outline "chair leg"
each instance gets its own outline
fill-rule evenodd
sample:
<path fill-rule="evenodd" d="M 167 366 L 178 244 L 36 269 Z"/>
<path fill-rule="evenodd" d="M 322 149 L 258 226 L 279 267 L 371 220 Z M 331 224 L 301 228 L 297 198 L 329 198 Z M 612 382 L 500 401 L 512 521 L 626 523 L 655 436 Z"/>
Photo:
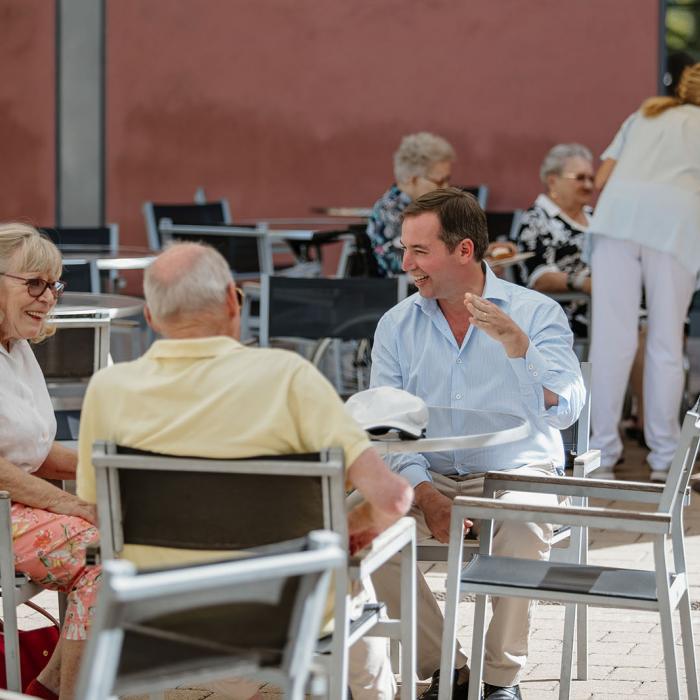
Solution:
<path fill-rule="evenodd" d="M 578 606 L 574 604 L 569 604 L 565 606 L 565 614 L 560 676 L 560 685 L 559 700 L 566 700 L 570 697 L 573 656 L 574 638 Z"/>
<path fill-rule="evenodd" d="M 416 558 L 416 543 L 414 537 L 409 544 L 405 546 L 401 552 L 401 601 L 400 605 L 401 619 L 401 700 L 414 700 L 416 696 L 416 582 L 417 563 Z"/>
<path fill-rule="evenodd" d="M 664 656 L 668 698 L 680 698 L 679 681 L 675 648 L 674 634 L 673 610 L 670 602 L 669 583 L 669 572 L 666 559 L 665 542 L 663 537 L 658 537 L 654 543 L 654 547 L 657 591 Z"/>
<path fill-rule="evenodd" d="M 470 676 L 468 694 L 468 700 L 479 700 L 481 693 L 481 689 L 483 674 L 485 643 L 485 625 L 487 596 L 483 595 L 477 595 L 475 601 L 474 624 L 472 647 L 472 652 L 470 660 Z"/>
<path fill-rule="evenodd" d="M 349 654 L 347 641 L 349 636 L 349 624 L 347 608 L 347 592 L 340 602 L 340 606 L 336 605 L 335 626 L 333 633 L 332 652 L 332 669 L 329 675 L 329 682 L 328 687 L 330 700 L 348 700 L 348 676 Z M 342 583 L 345 587 L 343 591 L 347 590 L 346 580 L 339 576 L 338 579 L 342 579 Z"/>
<path fill-rule="evenodd" d="M 583 604 L 576 605 L 576 640 L 577 680 L 588 680 L 588 607 Z"/>
<path fill-rule="evenodd" d="M 576 630 L 576 638 L 577 680 L 588 680 L 588 607 L 582 603 L 577 605 L 576 620 L 577 618 Z M 588 539 L 589 535 L 588 528 L 582 528 L 581 533 L 581 564 L 588 564 Z M 585 499 L 584 505 L 587 505 L 589 499 Z"/>
<path fill-rule="evenodd" d="M 700 695 L 698 680 L 697 667 L 693 634 L 690 603 L 688 590 L 686 590 L 679 602 L 679 610 L 683 643 L 684 661 L 688 696 L 688 700 L 700 700 Z"/>

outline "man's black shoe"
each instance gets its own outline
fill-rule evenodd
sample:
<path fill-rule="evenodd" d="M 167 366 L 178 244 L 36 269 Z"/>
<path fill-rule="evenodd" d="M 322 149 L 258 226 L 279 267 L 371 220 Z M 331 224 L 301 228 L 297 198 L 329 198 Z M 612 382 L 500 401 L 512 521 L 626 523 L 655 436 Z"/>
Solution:
<path fill-rule="evenodd" d="M 519 685 L 504 687 L 493 686 L 485 683 L 484 686 L 484 692 L 483 696 L 484 700 L 523 700 L 520 692 Z"/>
<path fill-rule="evenodd" d="M 460 671 L 455 669 L 454 674 L 454 682 L 453 687 L 452 700 L 467 700 L 468 694 L 469 677 L 467 672 L 467 680 L 463 683 L 458 685 L 457 681 Z M 419 700 L 437 700 L 439 692 L 439 681 L 440 671 L 436 670 L 432 676 L 430 686 L 419 696 Z"/>

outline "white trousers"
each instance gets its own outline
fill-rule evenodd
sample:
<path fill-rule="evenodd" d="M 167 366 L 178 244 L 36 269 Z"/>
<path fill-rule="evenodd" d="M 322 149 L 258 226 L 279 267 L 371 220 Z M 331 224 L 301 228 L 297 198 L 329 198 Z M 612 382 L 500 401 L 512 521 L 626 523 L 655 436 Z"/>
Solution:
<path fill-rule="evenodd" d="M 601 450 L 602 467 L 612 467 L 622 454 L 622 443 L 618 428 L 631 367 L 637 347 L 639 311 L 643 287 L 645 291 L 648 324 L 644 363 L 644 435 L 650 450 L 648 461 L 653 470 L 668 470 L 680 436 L 679 414 L 684 380 L 683 362 L 683 327 L 696 279 L 674 256 L 631 242 L 595 235 L 591 261 L 592 279 L 592 322 L 590 358 L 592 365 L 591 398 L 591 447 Z"/>
<path fill-rule="evenodd" d="M 527 658 L 531 616 L 536 603 L 524 598 L 491 598 L 493 614 L 486 634 L 484 681 L 494 686 L 511 686 L 518 683 Z M 419 678 L 427 678 L 439 668 L 444 618 L 433 594 L 419 570 L 417 584 L 417 665 Z M 546 560 L 549 556 L 553 529 L 551 524 L 502 521 L 494 524 L 493 553 L 498 556 Z M 394 557 L 371 576 L 379 599 L 386 603 L 390 616 L 400 617 L 400 560 Z M 448 497 L 483 495 L 483 473 L 460 479 L 433 473 L 433 487 Z M 535 505 L 558 505 L 557 495 L 503 491 L 496 494 L 498 500 Z M 414 506 L 409 513 L 416 519 L 418 544 L 427 541 L 431 536 L 421 510 Z M 552 465 L 532 465 L 508 471 L 513 474 L 553 476 Z M 455 668 L 460 668 L 467 663 L 467 657 L 458 647 L 455 660 Z"/>

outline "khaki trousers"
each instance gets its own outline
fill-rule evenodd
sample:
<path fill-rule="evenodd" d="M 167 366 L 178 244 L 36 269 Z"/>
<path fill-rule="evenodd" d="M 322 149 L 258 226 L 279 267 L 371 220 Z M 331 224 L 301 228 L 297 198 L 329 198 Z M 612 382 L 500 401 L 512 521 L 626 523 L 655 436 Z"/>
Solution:
<path fill-rule="evenodd" d="M 486 634 L 484 680 L 488 685 L 509 686 L 517 684 L 527 659 L 529 630 L 534 601 L 517 598 L 492 598 L 492 618 Z M 417 592 L 417 626 L 418 676 L 426 679 L 439 668 L 443 626 L 443 616 L 423 575 L 419 570 Z M 511 522 L 494 522 L 493 555 L 545 560 L 549 557 L 553 529 L 551 524 Z M 378 599 L 386 604 L 390 617 L 399 617 L 400 588 L 398 584 L 400 575 L 400 562 L 394 558 L 372 576 Z M 481 496 L 483 492 L 483 474 L 450 477 L 432 473 L 434 487 L 450 498 L 458 496 Z M 560 502 L 556 495 L 504 491 L 495 493 L 500 501 L 539 505 L 556 505 Z M 538 463 L 508 471 L 513 474 L 553 476 L 555 472 L 551 463 Z M 426 542 L 431 536 L 420 509 L 414 506 L 409 513 L 416 521 L 418 543 Z M 458 646 L 454 668 L 460 668 L 467 663 L 467 658 Z"/>

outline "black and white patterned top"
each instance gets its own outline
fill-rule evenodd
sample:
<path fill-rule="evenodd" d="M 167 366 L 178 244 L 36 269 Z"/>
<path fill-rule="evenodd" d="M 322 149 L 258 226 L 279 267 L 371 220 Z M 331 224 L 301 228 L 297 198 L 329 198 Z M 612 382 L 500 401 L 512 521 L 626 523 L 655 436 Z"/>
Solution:
<path fill-rule="evenodd" d="M 542 274 L 549 272 L 577 273 L 588 268 L 581 258 L 587 225 L 579 223 L 565 215 L 555 202 L 542 193 L 537 198 L 532 206 L 523 214 L 515 241 L 521 251 L 534 253 L 533 257 L 523 261 L 519 265 L 520 282 L 531 288 Z M 571 323 L 586 323 L 586 305 L 577 302 L 563 306 Z M 584 211 L 588 220 L 591 210 L 586 207 Z"/>

